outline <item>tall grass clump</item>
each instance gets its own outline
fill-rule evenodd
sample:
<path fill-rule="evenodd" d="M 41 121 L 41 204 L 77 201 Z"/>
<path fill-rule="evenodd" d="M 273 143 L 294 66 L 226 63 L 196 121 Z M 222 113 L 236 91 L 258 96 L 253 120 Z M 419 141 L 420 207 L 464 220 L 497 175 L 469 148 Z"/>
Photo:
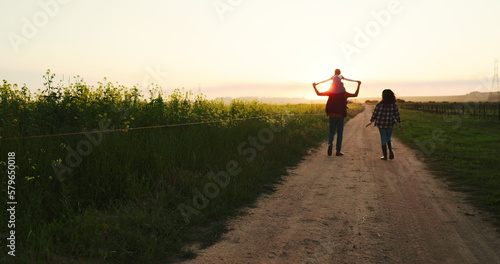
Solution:
<path fill-rule="evenodd" d="M 16 152 L 16 258 L 8 257 L 6 247 L 2 247 L 2 263 L 164 263 L 193 255 L 182 246 L 195 241 L 206 243 L 220 235 L 223 220 L 234 214 L 237 208 L 252 203 L 260 193 L 267 191 L 286 173 L 286 168 L 295 165 L 310 147 L 316 146 L 326 136 L 327 120 L 323 115 L 323 105 L 275 105 L 235 100 L 228 105 L 219 100 L 208 100 L 204 96 L 178 90 L 167 96 L 152 91 L 150 98 L 144 99 L 136 87 L 128 88 L 104 80 L 95 87 L 87 85 L 79 76 L 68 87 L 53 84 L 55 76 L 48 71 L 45 77 L 45 89 L 33 95 L 27 87 L 20 88 L 5 81 L 0 88 L 0 171 L 6 172 L 7 152 Z M 3 194 L 7 194 L 7 175 L 2 173 L 1 189 Z M 223 186 L 213 177 L 230 173 Z M 7 211 L 3 210 L 1 219 L 8 219 Z M 7 196 L 2 194 L 0 202 L 7 203 Z M 196 206 L 193 201 L 197 199 L 205 204 Z"/>

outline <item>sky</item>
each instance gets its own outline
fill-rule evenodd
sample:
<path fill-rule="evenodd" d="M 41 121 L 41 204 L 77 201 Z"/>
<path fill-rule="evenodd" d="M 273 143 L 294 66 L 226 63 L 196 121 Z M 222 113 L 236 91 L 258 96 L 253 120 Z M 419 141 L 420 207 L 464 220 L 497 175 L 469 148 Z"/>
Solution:
<path fill-rule="evenodd" d="M 33 92 L 43 88 L 43 75 L 49 68 L 63 84 L 73 81 L 75 76 L 80 76 L 90 85 L 95 85 L 105 77 L 109 81 L 130 87 L 136 85 L 146 93 L 151 83 L 159 85 L 167 94 L 178 88 L 203 93 L 209 98 L 224 97 L 302 97 L 312 99 L 316 97 L 311 84 L 330 78 L 337 67 L 345 77 L 362 81 L 360 97 L 380 96 L 382 89 L 390 88 L 399 96 L 459 95 L 475 91 L 487 92 L 493 89 L 491 84 L 494 73 L 494 60 L 500 56 L 500 36 L 498 29 L 500 22 L 500 0 L 457 1 L 453 0 L 363 0 L 351 1 L 329 0 L 119 0 L 2 0 L 0 6 L 0 78 L 21 85 L 25 83 Z M 356 84 L 346 82 L 347 91 L 354 92 Z M 328 83 L 319 88 L 328 90 Z"/>

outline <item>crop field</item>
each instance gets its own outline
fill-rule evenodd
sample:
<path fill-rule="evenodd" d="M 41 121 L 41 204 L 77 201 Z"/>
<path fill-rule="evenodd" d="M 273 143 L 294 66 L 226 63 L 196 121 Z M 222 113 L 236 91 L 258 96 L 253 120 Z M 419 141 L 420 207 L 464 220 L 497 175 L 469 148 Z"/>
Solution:
<path fill-rule="evenodd" d="M 17 87 L 4 81 L 0 88 L 0 152 L 1 188 L 3 193 L 14 190 L 0 199 L 3 204 L 15 202 L 15 231 L 16 251 L 23 253 L 15 260 L 34 263 L 64 263 L 75 259 L 84 263 L 154 263 L 192 256 L 191 251 L 182 247 L 191 242 L 209 243 L 220 235 L 224 228 L 223 221 L 242 206 L 249 205 L 262 193 L 270 191 L 286 172 L 286 168 L 294 165 L 312 148 L 327 138 L 327 121 L 322 105 L 272 105 L 234 100 L 228 106 L 219 100 L 208 100 L 204 96 L 178 90 L 166 97 L 153 89 L 149 98 L 142 97 L 136 88 L 129 88 L 104 81 L 95 87 L 87 85 L 80 79 L 65 87 L 53 83 L 55 76 L 47 71 L 45 89 L 33 95 L 26 87 Z M 352 105 L 348 115 L 352 116 L 362 110 L 362 106 Z M 9 211 L 2 210 L 1 219 L 9 219 Z M 1 232 L 8 238 L 5 224 Z M 7 170 L 16 176 L 8 178 Z M 8 247 L 2 250 L 7 255 Z"/>

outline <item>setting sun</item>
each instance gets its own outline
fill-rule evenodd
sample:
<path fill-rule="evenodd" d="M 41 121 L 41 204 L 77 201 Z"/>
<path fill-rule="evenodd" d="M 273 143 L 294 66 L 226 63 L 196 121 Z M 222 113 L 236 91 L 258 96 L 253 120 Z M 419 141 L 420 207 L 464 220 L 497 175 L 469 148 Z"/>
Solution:
<path fill-rule="evenodd" d="M 139 85 L 145 90 L 148 83 L 155 83 L 170 91 L 180 88 L 201 92 L 212 98 L 223 96 L 257 96 L 270 97 L 297 96 L 310 98 L 310 83 L 331 77 L 335 68 L 341 69 L 344 76 L 363 81 L 364 88 L 359 96 L 378 96 L 381 85 L 398 86 L 399 95 L 415 95 L 417 86 L 420 94 L 437 93 L 441 95 L 463 94 L 476 90 L 484 78 L 491 78 L 493 58 L 498 57 L 499 34 L 486 34 L 500 18 L 494 11 L 500 9 L 499 1 L 485 1 L 472 5 L 449 0 L 437 2 L 401 0 L 367 1 L 348 3 L 289 1 L 282 0 L 270 2 L 217 1 L 198 4 L 168 1 L 128 2 L 124 5 L 121 1 L 88 2 L 48 0 L 38 4 L 2 3 L 2 17 L 11 22 L 0 25 L 0 31 L 5 37 L 1 43 L 4 63 L 0 66 L 2 77 L 11 83 L 26 84 L 34 91 L 42 86 L 41 74 L 50 69 L 66 82 L 77 74 L 94 85 L 104 77 L 128 86 Z M 289 92 L 298 82 L 303 85 L 301 92 Z M 275 84 L 284 90 L 268 89 L 265 84 Z M 254 89 L 239 88 L 250 86 Z"/>

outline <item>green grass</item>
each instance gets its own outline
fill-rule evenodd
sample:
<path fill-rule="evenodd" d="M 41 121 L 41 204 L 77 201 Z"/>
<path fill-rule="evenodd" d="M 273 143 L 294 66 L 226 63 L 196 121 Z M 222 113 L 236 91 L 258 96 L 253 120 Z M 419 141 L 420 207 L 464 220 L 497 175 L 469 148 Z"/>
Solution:
<path fill-rule="evenodd" d="M 431 114 L 408 110 L 400 110 L 404 126 L 404 131 L 398 131 L 394 134 L 408 145 L 418 150 L 421 156 L 437 174 L 443 176 L 454 190 L 467 192 L 471 200 L 478 206 L 496 215 L 500 215 L 500 163 L 498 157 L 498 151 L 500 147 L 500 121 L 493 119 L 484 119 L 458 115 L 438 114 Z M 496 218 L 498 223 L 500 218 Z"/>
<path fill-rule="evenodd" d="M 327 119 L 324 113 L 324 105 L 269 105 L 256 102 L 233 101 L 230 105 L 177 91 L 165 98 L 159 95 L 144 99 L 138 95 L 137 90 L 102 82 L 97 89 L 78 82 L 67 87 L 52 87 L 50 71 L 47 75 L 47 89 L 34 96 L 25 88 L 17 89 L 6 82 L 0 87 L 0 140 L 0 171 L 6 171 L 7 152 L 16 152 L 16 258 L 7 258 L 7 249 L 3 246 L 0 262 L 5 263 L 167 263 L 177 259 L 193 257 L 194 253 L 183 246 L 198 241 L 203 247 L 216 241 L 225 230 L 225 220 L 236 214 L 238 208 L 252 204 L 260 194 L 271 191 L 286 173 L 286 169 L 297 164 L 310 148 L 317 145 L 327 137 Z M 108 129 L 124 129 L 108 133 L 8 140 L 9 138 Z M 139 130 L 130 130 L 137 127 L 215 121 L 215 123 Z M 2 172 L 0 187 L 3 194 L 7 193 L 7 175 Z M 353 105 L 349 111 L 350 117 L 361 111 L 362 106 Z M 8 219 L 7 211 L 3 209 L 0 218 Z M 259 117 L 268 117 L 237 121 L 226 120 Z M 7 196 L 2 194 L 0 202 L 6 204 Z M 1 233 L 9 231 L 3 226 Z M 212 173 L 220 176 L 214 180 Z"/>

